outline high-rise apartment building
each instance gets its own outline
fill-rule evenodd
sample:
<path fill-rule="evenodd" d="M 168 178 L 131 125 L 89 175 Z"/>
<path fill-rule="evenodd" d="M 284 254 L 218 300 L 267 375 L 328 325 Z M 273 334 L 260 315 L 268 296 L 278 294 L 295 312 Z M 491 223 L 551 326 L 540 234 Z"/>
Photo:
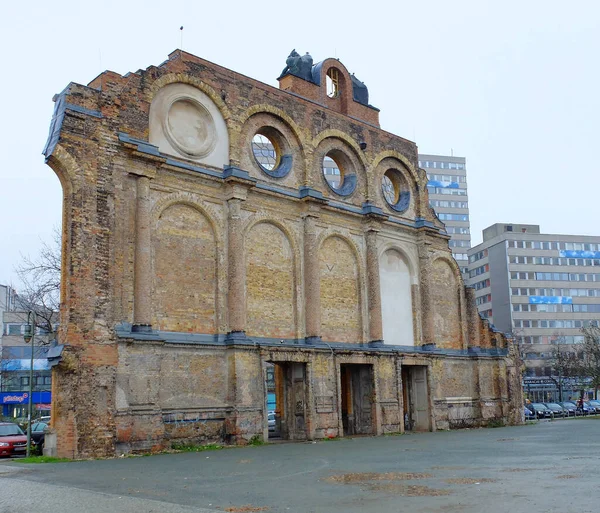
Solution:
<path fill-rule="evenodd" d="M 457 261 L 464 275 L 466 277 L 468 257 L 467 253 L 471 245 L 470 225 L 468 203 L 466 171 L 466 159 L 462 157 L 433 155 L 419 154 L 419 166 L 426 170 L 428 178 L 429 201 L 441 221 L 445 223 L 447 233 L 452 237 L 449 243 L 454 257 Z"/>
<path fill-rule="evenodd" d="M 552 375 L 551 360 L 552 348 L 558 343 L 574 343 L 583 341 L 581 329 L 600 318 L 600 236 L 541 234 L 539 225 L 510 224 L 503 223 L 493 225 L 483 230 L 483 242 L 469 250 L 469 277 L 467 283 L 476 289 L 476 300 L 480 314 L 489 319 L 497 329 L 513 334 L 522 345 L 528 376 L 548 376 Z"/>

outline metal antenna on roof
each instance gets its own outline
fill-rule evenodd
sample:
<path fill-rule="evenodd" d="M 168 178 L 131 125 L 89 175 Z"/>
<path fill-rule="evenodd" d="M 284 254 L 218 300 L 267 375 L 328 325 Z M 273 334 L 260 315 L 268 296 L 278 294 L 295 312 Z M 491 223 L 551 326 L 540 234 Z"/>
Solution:
<path fill-rule="evenodd" d="M 183 50 L 183 32 L 184 26 L 180 26 L 180 49 Z"/>

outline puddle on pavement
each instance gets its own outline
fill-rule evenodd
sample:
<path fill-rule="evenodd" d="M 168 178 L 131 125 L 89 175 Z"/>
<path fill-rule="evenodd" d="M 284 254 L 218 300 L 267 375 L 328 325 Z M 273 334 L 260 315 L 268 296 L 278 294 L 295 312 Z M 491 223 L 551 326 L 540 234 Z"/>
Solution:
<path fill-rule="evenodd" d="M 331 483 L 351 485 L 357 485 L 364 489 L 372 491 L 385 492 L 408 497 L 425 496 L 436 496 L 449 495 L 453 493 L 450 489 L 438 489 L 420 485 L 408 485 L 401 482 L 402 481 L 433 478 L 433 475 L 428 473 L 403 473 L 397 472 L 375 473 L 366 472 L 364 473 L 351 473 L 329 476 L 323 480 Z"/>
<path fill-rule="evenodd" d="M 224 508 L 224 512 L 237 513 L 238 513 L 260 512 L 269 510 L 271 508 L 265 507 L 257 507 L 249 505 L 244 505 L 246 506 L 230 507 Z"/>
<path fill-rule="evenodd" d="M 324 479 L 324 481 L 341 484 L 363 484 L 369 481 L 392 481 L 403 480 L 424 479 L 434 477 L 430 474 L 424 473 L 400 473 L 396 472 L 378 473 L 372 473 L 367 472 L 363 473 L 352 473 L 330 476 Z"/>
<path fill-rule="evenodd" d="M 447 484 L 454 484 L 461 485 L 459 484 L 470 485 L 474 485 L 484 483 L 492 483 L 498 481 L 490 478 L 483 478 L 479 479 L 471 478 L 449 478 L 444 480 Z"/>
<path fill-rule="evenodd" d="M 426 486 L 418 485 L 407 485 L 400 483 L 389 482 L 385 483 L 368 483 L 366 486 L 369 490 L 386 492 L 409 497 L 426 496 L 445 496 L 454 493 L 450 490 L 446 489 L 437 489 Z"/>

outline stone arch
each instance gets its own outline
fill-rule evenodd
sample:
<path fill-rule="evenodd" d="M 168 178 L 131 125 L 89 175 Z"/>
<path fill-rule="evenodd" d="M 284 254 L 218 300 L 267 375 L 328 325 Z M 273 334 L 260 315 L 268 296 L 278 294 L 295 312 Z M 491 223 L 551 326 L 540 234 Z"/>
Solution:
<path fill-rule="evenodd" d="M 462 349 L 463 343 L 461 282 L 460 271 L 456 263 L 446 256 L 439 256 L 432 261 L 431 268 L 431 273 L 429 277 L 430 313 L 432 317 L 434 342 L 441 348 L 452 349 Z"/>
<path fill-rule="evenodd" d="M 166 195 L 157 201 L 152 208 L 151 218 L 155 225 L 158 220 L 162 212 L 174 204 L 185 204 L 198 211 L 205 217 L 212 227 L 216 240 L 218 248 L 222 247 L 222 237 L 214 218 L 218 217 L 217 212 L 212 212 L 209 206 L 205 204 L 201 197 L 191 193 L 183 192 L 178 192 Z"/>
<path fill-rule="evenodd" d="M 313 141 L 312 159 L 308 164 L 308 182 L 318 189 L 323 190 L 325 195 L 334 199 L 340 200 L 351 197 L 353 202 L 361 204 L 365 201 L 369 193 L 369 187 L 367 171 L 367 162 L 357 143 L 347 135 L 337 130 L 326 130 L 318 135 Z M 325 156 L 337 152 L 342 159 L 337 165 L 348 167 L 342 184 L 339 190 L 335 190 L 329 187 L 323 176 L 323 160 Z M 353 182 L 347 182 L 349 177 Z"/>
<path fill-rule="evenodd" d="M 290 117 L 279 109 L 268 105 L 256 105 L 247 111 L 242 122 L 238 125 L 236 133 L 230 137 L 230 153 L 232 161 L 237 162 L 242 169 L 251 170 L 255 169 L 260 177 L 268 180 L 272 178 L 281 180 L 282 184 L 296 188 L 305 182 L 307 158 L 299 128 Z M 252 151 L 252 139 L 259 131 L 279 147 L 279 160 L 277 168 L 271 171 L 264 170 L 257 161 Z"/>
<path fill-rule="evenodd" d="M 364 338 L 363 313 L 363 279 L 360 253 L 353 242 L 349 238 L 337 233 L 330 233 L 322 236 L 317 246 L 319 254 L 320 303 L 321 317 L 321 337 L 326 341 L 352 343 L 362 343 Z"/>
<path fill-rule="evenodd" d="M 63 194 L 62 215 L 61 258 L 60 303 L 62 305 L 68 304 L 70 295 L 70 275 L 67 271 L 70 267 L 72 255 L 71 251 L 72 231 L 71 225 L 72 207 L 72 200 L 75 188 L 74 183 L 75 178 L 78 172 L 81 168 L 74 157 L 59 143 L 54 148 L 52 154 L 46 160 L 47 163 L 57 176 L 61 185 Z M 60 323 L 62 330 L 66 330 L 68 319 L 62 318 L 68 311 L 68 309 L 62 309 Z M 62 340 L 67 337 L 61 337 Z"/>
<path fill-rule="evenodd" d="M 149 142 L 158 147 L 160 152 L 220 169 L 229 164 L 230 136 L 233 120 L 224 102 L 211 87 L 196 78 L 181 74 L 170 74 L 160 78 L 151 85 L 149 94 L 150 102 L 148 120 Z"/>
<path fill-rule="evenodd" d="M 392 158 L 397 160 L 401 162 L 404 167 L 409 171 L 412 176 L 412 178 L 416 184 L 420 184 L 420 179 L 417 171 L 408 158 L 399 152 L 395 150 L 386 150 L 377 154 L 374 158 L 371 164 L 372 168 L 376 168 L 381 162 L 383 160 L 387 158 Z"/>
<path fill-rule="evenodd" d="M 289 229 L 279 222 L 268 218 L 260 218 L 250 221 L 244 230 L 244 248 L 246 303 L 246 333 L 251 337 L 279 338 L 288 339 L 298 337 L 298 314 L 297 301 L 298 293 L 297 246 Z"/>
<path fill-rule="evenodd" d="M 159 330 L 211 334 L 216 333 L 218 324 L 219 249 L 217 235 L 214 224 L 203 208 L 188 199 L 171 197 L 162 202 L 160 209 L 155 206 L 153 219 L 154 228 L 152 236 L 153 264 L 153 323 Z"/>
<path fill-rule="evenodd" d="M 415 346 L 415 324 L 416 324 L 413 292 L 414 274 L 410 260 L 404 251 L 396 246 L 391 246 L 384 250 L 379 256 L 383 333 L 385 344 L 408 346 Z"/>
<path fill-rule="evenodd" d="M 423 196 L 418 175 L 410 164 L 408 160 L 396 151 L 390 150 L 377 155 L 371 165 L 371 170 L 370 177 L 372 181 L 371 186 L 371 193 L 370 200 L 380 204 L 385 210 L 388 205 L 383 195 L 381 185 L 384 173 L 389 170 L 394 170 L 402 175 L 406 181 L 410 191 L 410 204 L 406 211 L 400 213 L 401 216 L 412 218 L 421 216 L 422 208 L 421 203 Z"/>
<path fill-rule="evenodd" d="M 304 152 L 305 144 L 303 143 L 305 137 L 301 128 L 284 110 L 269 104 L 256 104 L 249 108 L 239 120 L 239 126 L 242 126 L 253 116 L 260 113 L 265 113 L 270 114 L 278 118 L 289 127 L 289 128 L 293 133 L 297 141 L 303 152 L 303 157 L 306 158 Z"/>
<path fill-rule="evenodd" d="M 356 156 L 361 162 L 364 168 L 367 169 L 368 165 L 367 159 L 360 147 L 357 141 L 352 138 L 348 134 L 337 129 L 328 129 L 321 132 L 313 138 L 312 143 L 313 148 L 317 148 L 322 141 L 328 138 L 336 138 L 341 140 L 353 149 Z"/>
<path fill-rule="evenodd" d="M 219 94 L 209 85 L 194 76 L 182 73 L 169 73 L 154 81 L 147 92 L 147 101 L 151 103 L 158 92 L 165 86 L 176 83 L 184 83 L 195 87 L 205 93 L 215 104 L 219 109 L 226 122 L 231 119 L 231 112 Z"/>

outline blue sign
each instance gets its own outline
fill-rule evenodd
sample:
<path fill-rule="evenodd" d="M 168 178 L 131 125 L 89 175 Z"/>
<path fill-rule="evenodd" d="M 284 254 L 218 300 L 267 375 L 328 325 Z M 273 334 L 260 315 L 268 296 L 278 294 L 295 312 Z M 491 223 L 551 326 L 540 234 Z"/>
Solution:
<path fill-rule="evenodd" d="M 532 304 L 573 304 L 573 299 L 569 296 L 529 296 L 529 303 Z"/>
<path fill-rule="evenodd" d="M 428 187 L 449 188 L 459 188 L 459 184 L 456 182 L 445 182 L 434 180 L 429 180 L 427 185 Z"/>
<path fill-rule="evenodd" d="M 573 250 L 559 250 L 559 257 L 575 258 L 598 259 L 600 259 L 600 251 L 595 251 Z"/>
<path fill-rule="evenodd" d="M 5 392 L 0 394 L 0 404 L 29 404 L 29 396 L 28 392 Z M 32 396 L 34 404 L 51 404 L 51 392 L 47 391 L 43 391 L 41 392 L 33 392 L 33 396 Z"/>

